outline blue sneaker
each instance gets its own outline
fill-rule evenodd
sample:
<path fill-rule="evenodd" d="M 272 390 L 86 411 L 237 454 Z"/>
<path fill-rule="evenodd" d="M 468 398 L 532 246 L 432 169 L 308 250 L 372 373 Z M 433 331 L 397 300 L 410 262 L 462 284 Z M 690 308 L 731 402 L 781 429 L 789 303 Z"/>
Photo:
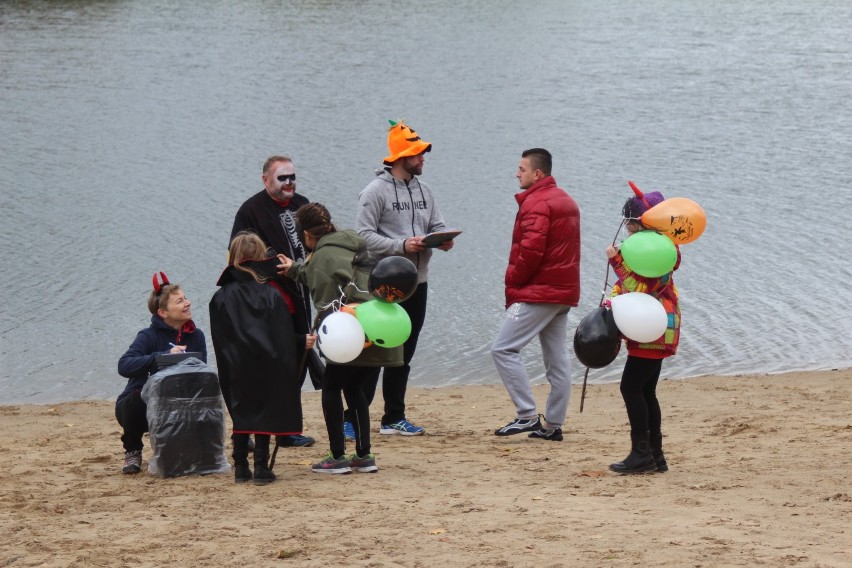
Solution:
<path fill-rule="evenodd" d="M 343 429 L 345 440 L 350 441 L 356 441 L 356 434 L 354 429 L 354 425 L 350 422 L 344 422 Z"/>
<path fill-rule="evenodd" d="M 407 420 L 403 419 L 403 420 L 388 424 L 382 424 L 380 428 L 380 434 L 387 435 L 393 435 L 397 434 L 405 436 L 412 436 L 423 435 L 425 432 L 425 428 L 414 425 Z"/>
<path fill-rule="evenodd" d="M 309 447 L 315 444 L 315 438 L 299 435 L 288 435 L 279 437 L 280 446 L 285 447 Z"/>

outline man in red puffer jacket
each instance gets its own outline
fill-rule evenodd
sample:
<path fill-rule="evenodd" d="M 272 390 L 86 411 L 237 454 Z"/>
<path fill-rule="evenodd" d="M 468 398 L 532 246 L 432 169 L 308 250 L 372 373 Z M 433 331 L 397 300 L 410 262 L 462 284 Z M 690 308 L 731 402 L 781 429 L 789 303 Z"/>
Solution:
<path fill-rule="evenodd" d="M 580 290 L 580 218 L 578 205 L 565 191 L 559 188 L 551 175 L 552 157 L 546 149 L 534 148 L 523 152 L 516 176 L 523 191 L 515 196 L 520 208 L 514 225 L 509 262 L 505 277 L 506 317 L 491 347 L 491 353 L 500 376 L 516 408 L 516 419 L 494 432 L 496 436 L 506 436 L 530 431 L 529 438 L 559 441 L 563 439 L 562 426 L 565 422 L 571 391 L 571 369 L 567 343 L 567 315 L 570 307 L 578 305 Z M 529 377 L 519 352 L 537 335 L 540 341 L 547 379 L 551 386 L 543 416 L 538 415 Z"/>

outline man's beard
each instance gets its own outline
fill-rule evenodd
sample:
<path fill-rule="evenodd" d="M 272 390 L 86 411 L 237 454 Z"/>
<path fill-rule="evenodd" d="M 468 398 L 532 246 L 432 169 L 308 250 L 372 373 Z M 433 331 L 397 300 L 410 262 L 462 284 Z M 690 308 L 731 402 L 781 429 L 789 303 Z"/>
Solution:
<path fill-rule="evenodd" d="M 403 165 L 404 169 L 408 174 L 413 176 L 422 174 L 422 165 L 418 164 L 411 164 L 405 163 Z"/>

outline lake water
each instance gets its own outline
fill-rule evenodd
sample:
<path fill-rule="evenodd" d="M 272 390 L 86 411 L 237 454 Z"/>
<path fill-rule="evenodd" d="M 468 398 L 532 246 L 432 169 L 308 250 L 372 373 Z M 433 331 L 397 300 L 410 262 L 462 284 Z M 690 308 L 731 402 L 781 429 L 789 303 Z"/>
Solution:
<path fill-rule="evenodd" d="M 693 199 L 706 209 L 709 226 L 700 240 L 682 247 L 683 263 L 675 278 L 682 294 L 683 329 L 680 353 L 664 364 L 664 377 L 850 367 L 852 199 L 852 4 L 845 0 L 757 2 L 577 1 L 239 1 L 0 1 L 0 287 L 0 404 L 114 397 L 124 386 L 115 363 L 149 318 L 145 303 L 153 271 L 165 271 L 193 299 L 196 324 L 208 331 L 207 305 L 223 266 L 233 216 L 244 199 L 261 188 L 260 165 L 269 154 L 286 153 L 295 159 L 302 194 L 328 205 L 339 226 L 352 227 L 358 195 L 385 154 L 387 119 L 405 118 L 433 146 L 422 175 L 435 189 L 448 224 L 465 229 L 454 250 L 433 260 L 427 323 L 413 365 L 414 386 L 499 383 L 488 349 L 503 314 L 503 278 L 516 206 L 514 173 L 523 148 L 546 146 L 555 156 L 554 176 L 583 209 L 582 305 L 571 313 L 572 326 L 599 302 L 606 272 L 604 250 L 616 233 L 629 178 L 645 189 Z M 618 381 L 624 354 L 611 367 L 590 372 L 590 382 Z M 536 343 L 527 352 L 530 371 L 539 382 L 544 376 Z M 581 382 L 584 368 L 576 362 L 573 380 Z"/>

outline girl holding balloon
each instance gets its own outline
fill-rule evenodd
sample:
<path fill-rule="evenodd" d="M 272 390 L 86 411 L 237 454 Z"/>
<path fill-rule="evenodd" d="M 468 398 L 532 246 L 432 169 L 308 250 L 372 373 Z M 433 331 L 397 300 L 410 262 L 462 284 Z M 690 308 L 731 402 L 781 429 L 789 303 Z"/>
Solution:
<path fill-rule="evenodd" d="M 346 324 L 349 307 L 335 313 L 331 308 L 345 296 L 344 302 L 365 302 L 371 298 L 368 288 L 370 270 L 360 259 L 364 257 L 365 242 L 354 230 L 337 230 L 326 207 L 318 203 L 310 203 L 298 208 L 296 218 L 303 231 L 304 241 L 310 253 L 304 262 L 295 262 L 281 254 L 278 268 L 294 281 L 304 284 L 309 288 L 320 321 L 318 333 L 318 342 L 327 362 L 322 384 L 322 406 L 331 449 L 322 460 L 312 466 L 312 471 L 319 473 L 347 474 L 353 470 L 368 473 L 378 471 L 370 442 L 369 393 L 375 391 L 381 367 L 403 366 L 403 347 L 387 348 L 364 344 L 364 329 L 359 326 L 351 333 L 342 329 Z M 353 417 L 356 438 L 356 453 L 350 456 L 345 455 L 344 414 L 341 392 Z"/>
<path fill-rule="evenodd" d="M 675 244 L 674 266 L 666 265 L 664 274 L 656 275 L 658 271 L 655 265 L 660 255 L 650 248 L 628 257 L 628 262 L 623 255 L 628 247 L 611 245 L 605 252 L 618 278 L 611 291 L 611 299 L 630 292 L 640 292 L 650 295 L 661 303 L 667 316 L 665 332 L 656 339 L 639 341 L 626 337 L 628 355 L 621 379 L 620 389 L 626 408 L 631 430 L 631 452 L 623 461 L 611 464 L 609 469 L 624 474 L 669 470 L 662 450 L 661 413 L 656 391 L 663 359 L 675 354 L 678 346 L 680 323 L 680 313 L 678 293 L 673 280 L 673 273 L 680 265 L 680 253 Z M 639 218 L 648 210 L 665 200 L 660 192 L 643 193 L 630 184 L 636 194 L 625 202 L 623 212 L 628 238 L 648 229 Z M 638 272 L 644 272 L 655 276 L 643 276 Z M 646 265 L 654 267 L 649 271 L 644 269 Z M 650 254 L 656 258 L 642 258 Z"/>

